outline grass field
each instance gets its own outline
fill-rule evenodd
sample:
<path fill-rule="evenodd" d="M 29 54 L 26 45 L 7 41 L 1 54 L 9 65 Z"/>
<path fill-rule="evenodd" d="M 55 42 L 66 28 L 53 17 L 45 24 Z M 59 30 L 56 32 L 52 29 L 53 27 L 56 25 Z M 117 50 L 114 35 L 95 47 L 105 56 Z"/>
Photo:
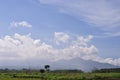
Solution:
<path fill-rule="evenodd" d="M 11 72 L 0 72 L 0 80 L 120 80 L 120 73 L 85 73 L 73 72 L 67 73 L 69 72 L 65 73 L 67 72 L 49 72 L 43 73 L 43 74 L 38 71 L 30 72 L 25 73 L 27 72 L 16 71 L 18 72 L 14 71 L 13 72 L 9 71 Z M 43 77 L 44 77 L 44 79 L 40 78 Z"/>

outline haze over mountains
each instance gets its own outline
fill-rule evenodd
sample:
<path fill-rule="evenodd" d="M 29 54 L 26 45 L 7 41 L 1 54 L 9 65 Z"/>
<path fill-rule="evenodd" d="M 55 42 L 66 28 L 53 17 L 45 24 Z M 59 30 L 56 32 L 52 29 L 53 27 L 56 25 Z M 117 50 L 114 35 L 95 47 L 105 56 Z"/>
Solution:
<path fill-rule="evenodd" d="M 52 61 L 46 60 L 33 60 L 29 61 L 31 60 L 21 61 L 10 61 L 0 62 L 1 64 L 2 62 L 2 66 L 0 68 L 3 68 L 16 69 L 28 68 L 29 70 L 29 68 L 32 69 L 39 69 L 44 67 L 44 65 L 50 65 L 50 69 L 53 70 L 57 70 L 70 69 L 74 69 L 86 71 L 91 71 L 95 69 L 108 68 L 118 68 L 118 66 L 116 66 L 106 63 L 101 63 L 89 60 L 84 60 L 80 58 L 73 58 L 75 59 L 65 60 Z"/>

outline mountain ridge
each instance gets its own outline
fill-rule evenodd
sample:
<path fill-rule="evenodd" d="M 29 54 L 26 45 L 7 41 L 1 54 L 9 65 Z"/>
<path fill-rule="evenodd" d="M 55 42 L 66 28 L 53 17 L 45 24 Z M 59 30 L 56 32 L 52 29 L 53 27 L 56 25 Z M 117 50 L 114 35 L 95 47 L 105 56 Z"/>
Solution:
<path fill-rule="evenodd" d="M 48 65 L 52 66 L 49 68 L 52 70 L 56 70 L 60 69 L 58 70 L 62 69 L 60 70 L 65 69 L 76 69 L 81 70 L 87 72 L 91 71 L 95 69 L 110 68 L 119 68 L 120 66 L 117 66 L 106 63 L 102 63 L 90 60 L 84 60 L 80 58 L 73 58 L 75 59 L 65 60 L 52 61 L 46 60 L 42 60 L 38 59 L 34 60 L 34 59 L 22 61 L 17 61 L 17 64 L 16 61 L 7 61 L 1 64 L 0 62 L 0 65 L 2 65 L 1 68 L 12 68 L 10 69 L 14 68 L 18 69 L 27 68 L 37 69 L 44 68 L 44 65 Z"/>

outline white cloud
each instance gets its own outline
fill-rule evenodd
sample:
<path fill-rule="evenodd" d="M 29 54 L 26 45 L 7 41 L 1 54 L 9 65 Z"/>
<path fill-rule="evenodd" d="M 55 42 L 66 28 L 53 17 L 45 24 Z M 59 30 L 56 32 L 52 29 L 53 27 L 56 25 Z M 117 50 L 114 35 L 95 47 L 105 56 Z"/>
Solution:
<path fill-rule="evenodd" d="M 110 64 L 119 65 L 120 65 L 120 58 L 116 59 L 108 58 L 103 61 L 106 62 Z"/>
<path fill-rule="evenodd" d="M 82 36 L 78 37 L 78 41 L 76 44 L 78 44 L 79 41 L 80 46 L 81 45 L 83 45 L 87 46 L 89 41 L 94 37 L 91 35 L 90 35 L 86 38 L 85 38 Z"/>
<path fill-rule="evenodd" d="M 115 65 L 120 66 L 120 58 L 116 59 L 110 58 L 105 58 L 105 59 L 98 56 L 96 57 L 98 58 L 95 58 L 92 60 L 103 63 L 107 63 Z"/>
<path fill-rule="evenodd" d="M 57 7 L 60 12 L 63 13 L 70 15 L 74 17 L 75 17 L 81 21 L 83 21 L 92 26 L 97 27 L 105 31 L 110 31 L 110 33 L 120 32 L 120 5 L 119 7 L 120 1 L 118 0 L 39 0 L 40 3 L 45 4 L 53 5 L 53 6 Z"/>
<path fill-rule="evenodd" d="M 98 50 L 95 46 L 96 45 L 90 44 L 90 42 L 93 37 L 91 35 L 87 37 L 79 36 L 78 37 L 74 36 L 76 38 L 70 41 L 68 46 L 63 48 L 60 48 L 54 47 L 51 45 L 47 44 L 39 39 L 34 39 L 29 36 L 31 35 L 21 35 L 16 33 L 14 36 L 7 36 L 7 35 L 3 38 L 0 39 L 0 60 L 4 62 L 4 60 L 34 60 L 41 59 L 39 60 L 45 59 L 51 61 L 66 59 L 70 59 L 79 57 L 80 58 L 87 60 L 91 60 L 99 62 L 108 63 L 116 65 L 120 65 L 120 59 L 111 59 L 113 58 L 108 59 L 100 58 L 98 55 L 99 51 Z M 60 41 L 63 41 L 64 39 L 61 40 L 61 38 L 60 37 L 62 37 L 67 33 L 59 32 L 54 33 L 60 33 L 65 34 L 62 36 L 59 36 L 60 39 Z M 67 34 L 71 39 L 72 36 Z M 68 38 L 64 41 L 66 42 Z"/>
<path fill-rule="evenodd" d="M 31 28 L 33 26 L 31 24 L 26 21 L 22 21 L 18 22 L 16 21 L 14 21 L 9 24 L 13 27 L 26 27 Z"/>
<path fill-rule="evenodd" d="M 55 32 L 55 35 L 54 33 L 56 43 L 59 44 L 61 42 L 66 43 L 69 39 L 70 38 L 68 34 L 61 32 Z"/>

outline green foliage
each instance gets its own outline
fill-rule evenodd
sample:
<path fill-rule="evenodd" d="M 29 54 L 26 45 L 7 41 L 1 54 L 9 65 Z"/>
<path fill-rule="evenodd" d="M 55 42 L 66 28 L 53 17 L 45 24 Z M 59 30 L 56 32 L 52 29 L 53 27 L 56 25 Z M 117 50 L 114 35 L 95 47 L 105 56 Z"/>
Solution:
<path fill-rule="evenodd" d="M 74 69 L 76 70 L 55 70 L 51 72 L 58 73 L 83 73 L 83 71 L 82 70 L 78 70 Z"/>
<path fill-rule="evenodd" d="M 104 73 L 116 72 L 120 73 L 120 68 L 108 68 L 110 69 L 106 68 L 108 69 L 96 69 L 91 72 L 93 72 L 97 73 L 95 72 Z"/>
<path fill-rule="evenodd" d="M 40 71 L 38 70 L 29 70 L 29 71 L 25 69 L 21 70 L 9 70 L 5 71 L 7 70 L 0 71 L 0 80 L 113 80 L 117 79 L 115 80 L 120 80 L 120 73 L 116 72 L 118 73 L 112 73 L 114 72 L 110 73 L 85 73 L 75 70 L 61 70 L 63 71 L 58 70 L 54 71 L 50 71 L 49 73 L 40 73 Z M 41 78 L 42 75 L 44 75 L 44 78 Z M 25 72 L 28 71 L 27 73 Z"/>
<path fill-rule="evenodd" d="M 43 73 L 46 71 L 44 69 L 40 69 L 40 72 Z"/>

